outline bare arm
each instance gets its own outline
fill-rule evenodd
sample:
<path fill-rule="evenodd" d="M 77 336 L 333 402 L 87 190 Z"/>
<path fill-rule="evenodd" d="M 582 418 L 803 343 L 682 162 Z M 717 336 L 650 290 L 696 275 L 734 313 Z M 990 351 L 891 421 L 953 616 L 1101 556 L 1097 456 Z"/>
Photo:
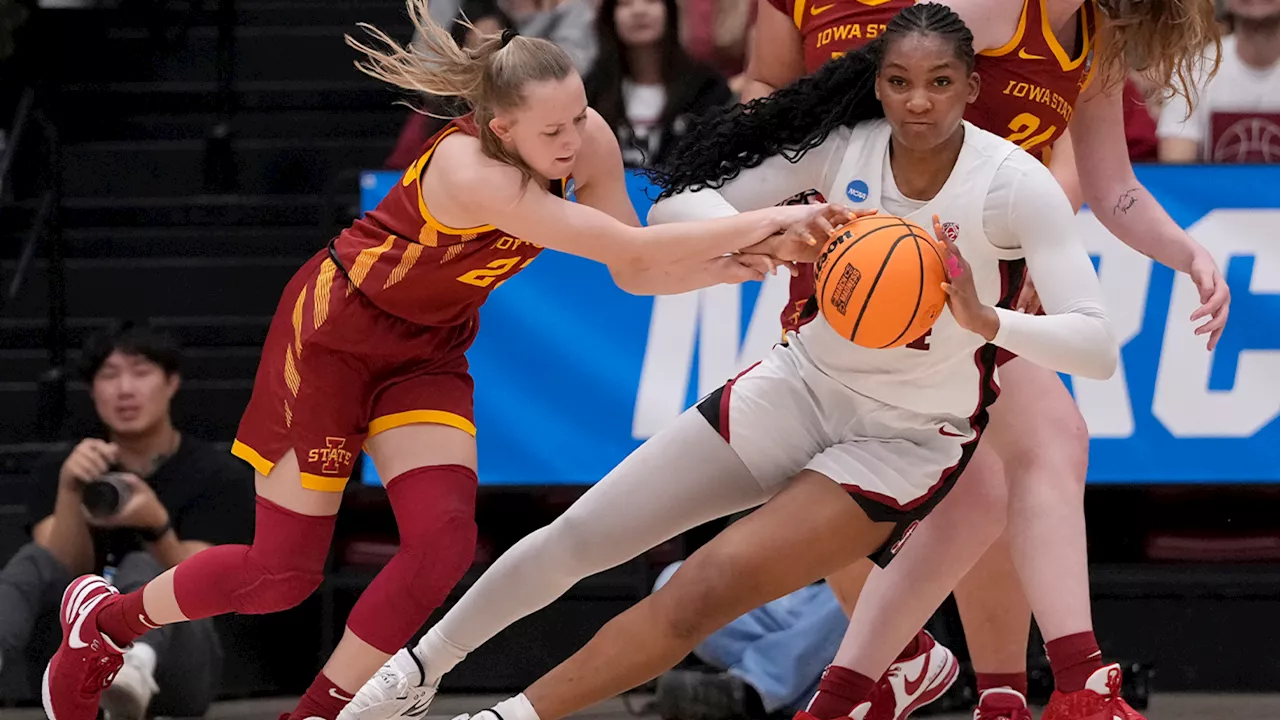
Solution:
<path fill-rule="evenodd" d="M 95 438 L 86 438 L 76 445 L 60 466 L 56 481 L 57 491 L 53 513 L 39 521 L 32 529 L 33 540 L 48 551 L 73 574 L 91 572 L 95 560 L 93 542 L 82 504 L 82 490 L 85 483 L 106 473 L 118 457 L 118 447 Z"/>
<path fill-rule="evenodd" d="M 1158 142 L 1158 158 L 1160 162 L 1171 164 L 1190 164 L 1198 162 L 1200 157 L 1200 143 L 1194 140 L 1183 138 L 1160 138 Z"/>
<path fill-rule="evenodd" d="M 646 266 L 611 265 L 610 271 L 615 283 L 626 292 L 638 295 L 676 294 L 724 283 L 734 283 L 764 277 L 759 273 L 752 271 L 731 257 L 726 256 L 689 263 Z M 579 181 L 575 192 L 579 202 L 604 212 L 623 224 L 639 228 L 640 223 L 627 191 L 623 164 L 617 144 L 611 136 L 592 131 L 586 140 L 593 143 L 589 149 L 584 145 L 582 166 L 575 169 L 575 176 Z M 599 123 L 603 128 L 605 121 L 592 110 L 588 117 L 588 124 Z"/>
<path fill-rule="evenodd" d="M 1071 123 L 1077 166 L 1085 199 L 1103 225 L 1124 243 L 1152 259 L 1182 272 L 1189 272 L 1193 257 L 1204 250 L 1176 224 L 1137 179 L 1130 162 L 1123 130 L 1123 115 L 1120 87 L 1103 89 L 1100 83 L 1094 85 L 1081 100 Z"/>
<path fill-rule="evenodd" d="M 743 103 L 772 94 L 776 89 L 786 86 L 803 75 L 805 70 L 802 37 L 794 21 L 776 8 L 767 0 L 758 0 L 758 11 L 750 59 L 745 72 L 746 82 L 741 98 Z"/>
<path fill-rule="evenodd" d="M 640 228 L 621 222 L 602 210 L 555 197 L 543 189 L 526 182 L 517 169 L 482 156 L 476 142 L 444 142 L 436 151 L 436 158 L 428 172 L 439 171 L 444 173 L 433 186 L 434 195 L 426 200 L 472 226 L 488 222 L 513 235 L 548 248 L 602 262 L 627 273 L 666 264 L 682 264 L 709 260 L 754 244 L 788 227 L 803 214 L 792 208 L 773 208 L 722 220 Z M 600 132 L 587 124 L 583 132 Z"/>
<path fill-rule="evenodd" d="M 1070 132 L 1066 131 L 1053 146 L 1049 164 L 1050 171 L 1066 195 L 1073 211 L 1078 211 L 1084 203 L 1083 192 L 1078 171 L 1076 167 L 1076 160 Z"/>
<path fill-rule="evenodd" d="M 78 488 L 60 488 L 57 494 L 54 513 L 38 522 L 32 529 L 32 538 L 39 545 L 47 550 L 73 575 L 82 574 L 93 570 L 94 554 L 92 541 L 81 504 L 81 494 Z"/>
<path fill-rule="evenodd" d="M 1081 100 L 1071 123 L 1077 167 L 1085 199 L 1100 222 L 1121 241 L 1141 253 L 1180 272 L 1188 273 L 1197 286 L 1202 304 L 1192 318 L 1212 317 L 1197 329 L 1196 334 L 1209 334 L 1209 349 L 1214 346 L 1227 319 L 1230 297 L 1229 290 L 1210 254 L 1178 226 L 1137 179 L 1130 162 L 1123 130 L 1122 87 L 1106 88 L 1096 82 Z"/>

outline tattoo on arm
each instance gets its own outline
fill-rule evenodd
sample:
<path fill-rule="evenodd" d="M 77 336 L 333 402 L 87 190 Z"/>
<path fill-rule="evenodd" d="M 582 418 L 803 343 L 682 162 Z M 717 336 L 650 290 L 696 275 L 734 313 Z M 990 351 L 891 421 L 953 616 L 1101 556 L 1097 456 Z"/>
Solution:
<path fill-rule="evenodd" d="M 1113 214 L 1126 213 L 1135 205 L 1138 200 L 1137 193 L 1140 189 L 1138 186 L 1127 190 L 1120 195 L 1113 210 Z"/>

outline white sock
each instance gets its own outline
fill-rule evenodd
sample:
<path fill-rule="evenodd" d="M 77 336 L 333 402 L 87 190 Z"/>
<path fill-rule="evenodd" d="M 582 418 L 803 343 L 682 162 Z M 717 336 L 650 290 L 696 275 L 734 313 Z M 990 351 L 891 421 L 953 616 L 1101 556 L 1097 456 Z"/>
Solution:
<path fill-rule="evenodd" d="M 494 706 L 493 711 L 499 714 L 502 720 L 539 720 L 538 714 L 524 694 L 521 694 L 500 702 Z"/>
<path fill-rule="evenodd" d="M 421 662 L 425 671 L 423 686 L 437 687 L 441 678 L 465 658 L 468 652 L 445 638 L 434 626 L 419 641 L 413 652 Z"/>
<path fill-rule="evenodd" d="M 154 678 L 157 661 L 157 656 L 155 650 L 147 644 L 142 642 L 136 642 L 125 654 L 125 659 L 128 663 L 141 671 L 149 678 Z"/>

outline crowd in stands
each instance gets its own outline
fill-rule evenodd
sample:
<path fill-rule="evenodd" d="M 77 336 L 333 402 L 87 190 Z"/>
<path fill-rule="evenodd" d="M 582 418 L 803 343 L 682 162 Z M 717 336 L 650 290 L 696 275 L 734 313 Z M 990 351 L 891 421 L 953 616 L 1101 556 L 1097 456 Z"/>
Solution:
<path fill-rule="evenodd" d="M 615 128 L 627 167 L 644 168 L 660 160 L 691 117 L 712 106 L 736 101 L 748 52 L 756 7 L 750 0 L 465 0 L 432 3 L 443 19 L 468 19 L 473 29 L 457 21 L 453 31 L 460 44 L 474 43 L 480 35 L 508 29 L 560 43 L 583 72 L 591 105 Z M 1197 78 L 1196 107 L 1189 113 L 1186 98 L 1154 96 L 1134 78 L 1125 83 L 1125 122 L 1131 160 L 1138 162 L 1195 163 L 1266 163 L 1280 161 L 1280 0 L 1218 0 L 1219 14 L 1226 30 L 1216 75 Z M 415 159 L 423 142 L 446 121 L 416 113 L 408 119 L 395 150 L 387 160 L 388 168 L 403 169 Z M 456 108 L 429 106 L 421 109 L 439 116 L 457 115 Z"/>

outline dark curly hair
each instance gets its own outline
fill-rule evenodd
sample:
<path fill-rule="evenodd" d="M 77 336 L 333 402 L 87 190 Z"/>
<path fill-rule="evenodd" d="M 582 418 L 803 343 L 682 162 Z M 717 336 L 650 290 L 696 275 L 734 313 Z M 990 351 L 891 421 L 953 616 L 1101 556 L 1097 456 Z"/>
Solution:
<path fill-rule="evenodd" d="M 949 41 L 969 72 L 974 68 L 973 35 L 958 15 L 945 5 L 929 2 L 906 7 L 891 20 L 881 36 L 859 50 L 826 63 L 820 70 L 770 95 L 743 105 L 712 109 L 696 119 L 666 160 L 647 172 L 651 180 L 662 188 L 658 200 L 686 190 L 719 187 L 743 170 L 759 166 L 768 157 L 779 154 L 793 162 L 824 141 L 833 130 L 884 116 L 883 108 L 874 95 L 874 82 L 888 45 L 912 34 L 938 35 Z"/>

